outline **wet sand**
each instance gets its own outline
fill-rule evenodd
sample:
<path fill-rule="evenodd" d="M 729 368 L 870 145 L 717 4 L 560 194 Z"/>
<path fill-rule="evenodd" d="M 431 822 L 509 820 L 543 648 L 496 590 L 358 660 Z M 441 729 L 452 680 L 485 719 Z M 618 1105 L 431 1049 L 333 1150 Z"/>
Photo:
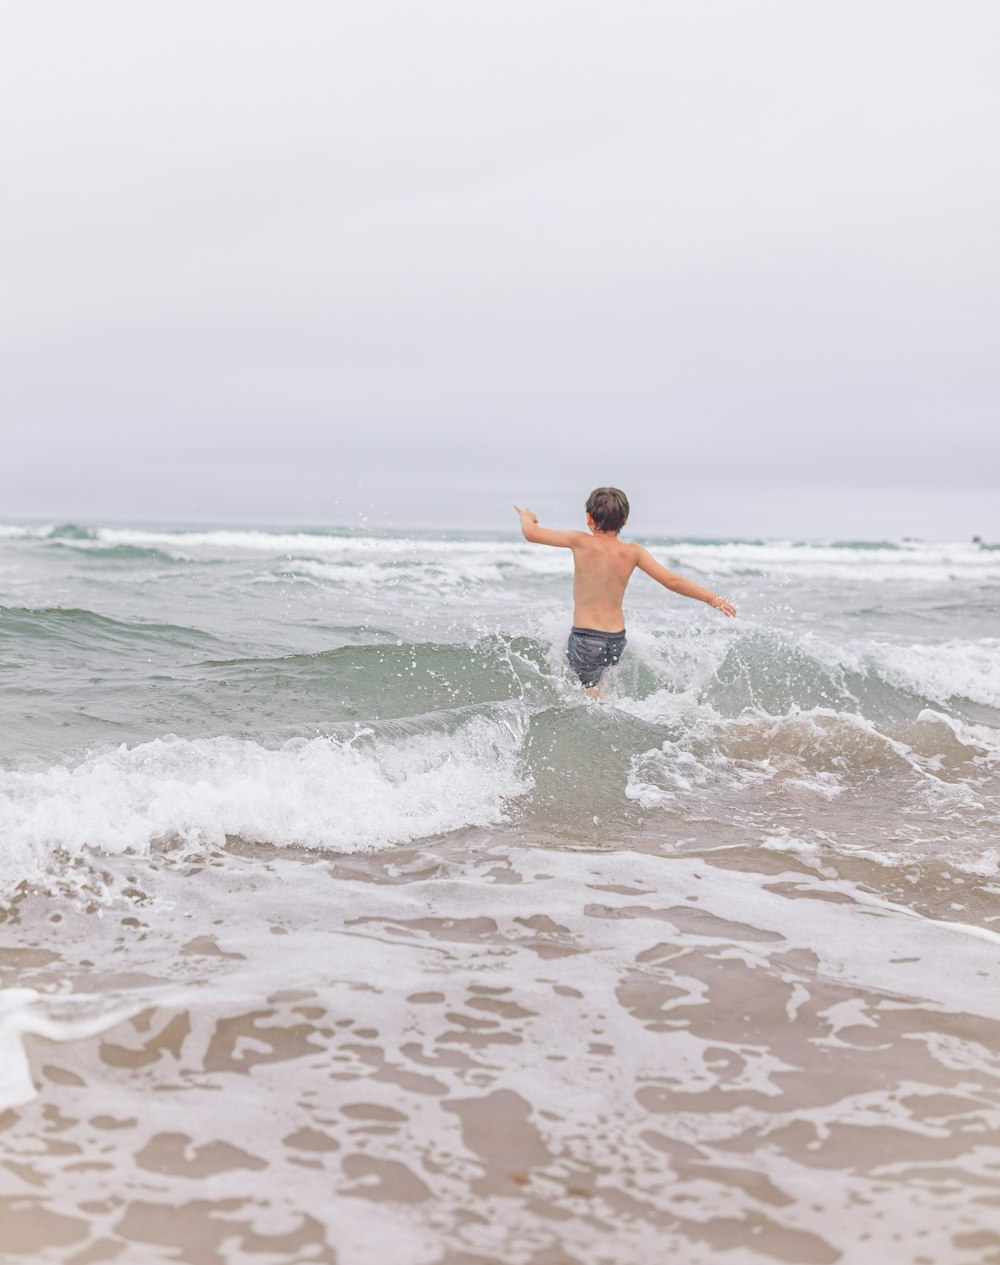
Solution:
<path fill-rule="evenodd" d="M 3 1260 L 57 1263 L 184 1261 L 194 1265 L 625 1265 L 655 1261 L 968 1263 L 1000 1260 L 1000 937 L 990 929 L 982 882 L 947 871 L 892 900 L 865 873 L 754 847 L 669 848 L 629 840 L 576 850 L 561 841 L 471 830 L 387 854 L 333 859 L 242 846 L 194 856 L 106 857 L 14 902 L 0 931 L 6 1109 L 0 1116 L 0 1252 Z"/>

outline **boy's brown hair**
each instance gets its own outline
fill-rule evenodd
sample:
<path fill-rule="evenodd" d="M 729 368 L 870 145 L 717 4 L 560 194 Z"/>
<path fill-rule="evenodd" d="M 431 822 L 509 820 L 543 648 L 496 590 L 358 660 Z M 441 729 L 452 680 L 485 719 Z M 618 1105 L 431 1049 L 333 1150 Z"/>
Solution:
<path fill-rule="evenodd" d="M 586 503 L 586 509 L 598 531 L 618 534 L 627 521 L 630 508 L 628 498 L 620 489 L 612 487 L 600 487 L 592 491 Z"/>

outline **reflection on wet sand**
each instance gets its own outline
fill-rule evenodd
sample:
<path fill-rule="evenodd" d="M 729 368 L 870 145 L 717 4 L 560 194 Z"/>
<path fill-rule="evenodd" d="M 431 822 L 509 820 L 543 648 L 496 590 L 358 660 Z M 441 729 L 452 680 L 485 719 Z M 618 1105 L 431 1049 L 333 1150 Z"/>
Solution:
<path fill-rule="evenodd" d="M 765 1262 L 983 1262 L 1000 1258 L 1000 940 L 875 898 L 849 878 L 765 851 L 698 855 L 543 850 L 472 833 L 424 849 L 342 864 L 260 853 L 221 852 L 195 868 L 165 855 L 108 868 L 102 901 L 66 900 L 55 928 L 48 894 L 25 895 L 10 909 L 0 967 L 7 1005 L 0 1031 L 7 1051 L 24 1043 L 37 1096 L 0 1114 L 0 1249 L 3 1259 L 61 1263 L 182 1261 L 195 1265 L 375 1265 L 626 1265 L 651 1260 Z M 942 889 L 921 899 L 945 912 L 962 892 Z M 93 1028 L 102 1005 L 112 1027 Z"/>

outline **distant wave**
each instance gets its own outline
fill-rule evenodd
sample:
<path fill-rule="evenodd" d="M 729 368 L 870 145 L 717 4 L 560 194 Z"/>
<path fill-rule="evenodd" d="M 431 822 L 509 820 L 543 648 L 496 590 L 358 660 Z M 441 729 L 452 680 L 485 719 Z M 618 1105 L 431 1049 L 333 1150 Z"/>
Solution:
<path fill-rule="evenodd" d="M 7 539 L 13 540 L 20 539 L 43 539 L 50 538 L 56 529 L 54 525 L 40 526 L 25 526 L 13 524 L 0 524 L 0 540 Z"/>
<path fill-rule="evenodd" d="M 343 529 L 286 531 L 258 529 L 153 529 L 63 524 L 42 526 L 0 525 L 0 539 L 51 542 L 78 549 L 139 558 L 144 550 L 165 560 L 213 560 L 257 556 L 284 560 L 293 574 L 313 581 L 367 587 L 375 583 L 406 583 L 430 576 L 441 586 L 503 580 L 509 569 L 555 575 L 566 571 L 561 551 L 540 549 L 516 538 L 457 539 L 442 535 L 360 534 Z M 652 553 L 668 566 L 720 577 L 762 575 L 861 582 L 899 581 L 930 584 L 956 582 L 1000 584 L 1000 549 L 972 542 L 877 542 L 713 541 L 657 538 L 645 540 Z"/>
<path fill-rule="evenodd" d="M 1000 583 L 1000 555 L 973 543 L 911 543 L 799 544 L 791 542 L 741 543 L 676 542 L 669 545 L 650 545 L 651 550 L 660 557 L 665 554 L 679 566 L 687 566 L 718 576 L 765 574 L 786 575 L 798 578 L 839 580 L 859 583 L 887 581 L 942 583 L 957 580 L 985 583 Z"/>
<path fill-rule="evenodd" d="M 84 557 L 90 556 L 95 563 L 142 561 L 153 561 L 171 566 L 191 560 L 175 552 L 155 547 L 130 544 L 113 544 L 92 536 L 68 537 L 53 536 L 44 539 L 48 548 L 70 550 Z M 202 566 L 208 560 L 202 560 Z"/>
<path fill-rule="evenodd" d="M 131 621 L 112 618 L 87 609 L 54 607 L 34 608 L 0 606 L 0 638 L 32 640 L 61 641 L 82 648 L 95 649 L 107 643 L 137 640 L 202 646 L 216 640 L 212 635 L 196 628 L 150 621 Z"/>

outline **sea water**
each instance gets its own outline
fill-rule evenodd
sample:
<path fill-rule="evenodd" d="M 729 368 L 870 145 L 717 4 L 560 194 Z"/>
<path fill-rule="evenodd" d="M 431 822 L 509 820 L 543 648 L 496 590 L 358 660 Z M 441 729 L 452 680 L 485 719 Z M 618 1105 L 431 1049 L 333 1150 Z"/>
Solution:
<path fill-rule="evenodd" d="M 645 540 L 656 558 L 736 602 L 736 621 L 635 576 L 627 600 L 628 652 L 592 704 L 564 664 L 571 605 L 571 555 L 506 536 L 8 524 L 0 527 L 0 1245 L 11 1259 L 449 1265 L 684 1261 L 984 1261 L 1000 1250 L 1000 550 L 976 543 Z"/>

